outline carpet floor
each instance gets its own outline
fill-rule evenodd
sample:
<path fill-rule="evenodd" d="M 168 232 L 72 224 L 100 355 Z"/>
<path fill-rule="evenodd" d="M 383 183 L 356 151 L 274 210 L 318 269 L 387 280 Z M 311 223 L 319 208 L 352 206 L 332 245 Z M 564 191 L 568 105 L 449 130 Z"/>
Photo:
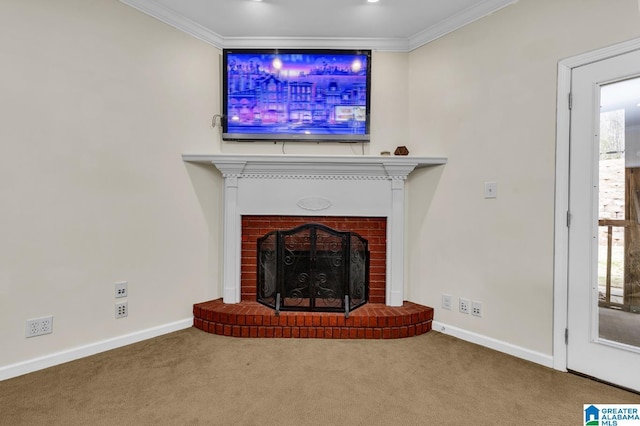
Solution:
<path fill-rule="evenodd" d="M 583 403 L 640 404 L 640 395 L 567 373 L 563 373 L 433 331 L 417 337 L 394 340 L 253 339 L 218 336 L 191 328 L 0 382 L 0 425 L 478 425 L 583 425 Z"/>

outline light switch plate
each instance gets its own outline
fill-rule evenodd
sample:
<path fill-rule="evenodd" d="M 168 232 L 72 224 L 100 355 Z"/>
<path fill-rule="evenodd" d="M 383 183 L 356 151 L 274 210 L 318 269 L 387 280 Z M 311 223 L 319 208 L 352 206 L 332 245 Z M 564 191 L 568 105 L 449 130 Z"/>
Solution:
<path fill-rule="evenodd" d="M 485 182 L 484 193 L 484 198 L 487 199 L 497 198 L 497 182 Z"/>

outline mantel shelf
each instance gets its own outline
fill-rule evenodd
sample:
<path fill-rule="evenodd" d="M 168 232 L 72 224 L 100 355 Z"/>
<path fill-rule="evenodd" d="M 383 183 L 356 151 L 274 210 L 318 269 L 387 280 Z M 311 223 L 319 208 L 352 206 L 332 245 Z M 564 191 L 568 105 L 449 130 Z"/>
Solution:
<path fill-rule="evenodd" d="M 224 174 L 289 174 L 348 175 L 387 176 L 405 177 L 415 169 L 447 164 L 447 157 L 382 156 L 346 156 L 334 155 L 330 156 L 310 155 L 252 155 L 230 154 L 182 154 L 183 161 L 213 164 Z"/>

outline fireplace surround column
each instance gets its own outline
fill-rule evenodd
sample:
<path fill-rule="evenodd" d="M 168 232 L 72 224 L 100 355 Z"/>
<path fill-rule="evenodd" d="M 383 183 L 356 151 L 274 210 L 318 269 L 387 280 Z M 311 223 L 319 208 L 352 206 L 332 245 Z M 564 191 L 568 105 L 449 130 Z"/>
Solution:
<path fill-rule="evenodd" d="M 371 217 L 387 217 L 387 228 L 386 305 L 391 306 L 402 306 L 404 299 L 404 191 L 406 178 L 416 168 L 446 164 L 446 158 L 435 157 L 385 156 L 310 156 L 286 155 L 219 155 L 183 154 L 183 161 L 214 164 L 224 177 L 223 303 L 239 303 L 241 299 L 240 273 L 241 269 L 241 220 L 243 215 L 338 216 Z"/>
<path fill-rule="evenodd" d="M 223 300 L 227 303 L 239 303 L 241 295 L 240 289 L 239 276 L 241 265 L 241 252 L 240 248 L 241 234 L 241 224 L 240 217 L 237 213 L 238 191 L 238 175 L 232 172 L 223 174 L 224 178 L 224 200 L 225 206 L 224 210 L 223 231 L 224 250 L 223 253 Z"/>
<path fill-rule="evenodd" d="M 404 196 L 404 190 L 405 176 L 395 176 L 391 181 L 391 208 L 392 212 L 387 221 L 388 234 L 387 239 L 387 282 L 403 284 L 398 286 L 386 285 L 386 297 L 387 305 L 392 306 L 401 306 L 404 300 L 404 205 L 405 201 Z"/>

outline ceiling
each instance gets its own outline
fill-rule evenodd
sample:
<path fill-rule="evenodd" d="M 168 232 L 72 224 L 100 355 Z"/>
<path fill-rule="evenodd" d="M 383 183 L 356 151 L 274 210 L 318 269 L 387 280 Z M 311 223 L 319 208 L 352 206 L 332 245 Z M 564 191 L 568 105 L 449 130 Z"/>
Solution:
<path fill-rule="evenodd" d="M 364 0 L 193 0 L 119 0 L 124 3 L 220 48 L 231 47 L 291 47 L 360 48 L 395 51 L 410 51 L 519 0 L 380 0 L 374 4 Z"/>

